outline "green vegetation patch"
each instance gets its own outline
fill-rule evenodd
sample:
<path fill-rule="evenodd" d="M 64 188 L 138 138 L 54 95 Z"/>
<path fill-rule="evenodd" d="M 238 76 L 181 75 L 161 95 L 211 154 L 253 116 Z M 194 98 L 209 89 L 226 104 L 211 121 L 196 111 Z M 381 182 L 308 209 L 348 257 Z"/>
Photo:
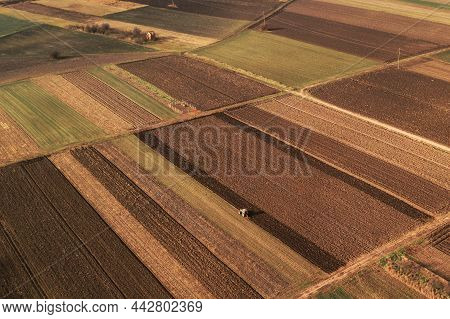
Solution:
<path fill-rule="evenodd" d="M 323 293 L 319 293 L 316 297 L 319 299 L 353 299 L 352 296 L 347 293 L 342 287 L 339 287 L 335 289 L 328 292 Z"/>
<path fill-rule="evenodd" d="M 127 83 L 116 77 L 112 74 L 98 67 L 99 68 L 92 69 L 90 73 L 122 94 L 126 96 L 154 115 L 161 119 L 168 119 L 173 117 L 177 115 L 174 111 L 168 108 L 156 100 L 147 95 L 144 94 L 132 86 Z"/>
<path fill-rule="evenodd" d="M 421 0 L 402 0 L 400 1 L 404 2 L 425 6 L 436 8 L 449 9 L 450 11 L 450 5 L 448 4 L 434 2 Z"/>
<path fill-rule="evenodd" d="M 45 25 L 41 25 L 18 32 L 4 38 L 0 42 L 0 57 L 4 56 L 25 57 L 49 57 L 53 51 L 59 51 L 62 57 L 77 56 L 81 54 L 112 53 L 117 53 L 139 51 L 149 51 L 146 48 L 130 44 L 103 36 L 69 30 L 53 26 Z"/>
<path fill-rule="evenodd" d="M 89 122 L 78 113 L 54 97 L 41 90 L 39 87 L 28 81 L 24 81 L 11 84 L 0 86 L 0 105 L 36 142 L 40 147 L 47 151 L 56 150 L 64 146 L 69 144 L 94 140 L 99 138 L 104 135 L 101 129 Z"/>
<path fill-rule="evenodd" d="M 148 6 L 118 13 L 106 16 L 109 18 L 122 21 L 132 23 L 184 33 L 200 36 L 219 38 L 245 25 L 248 21 L 216 17 L 179 11 Z"/>
<path fill-rule="evenodd" d="M 312 83 L 339 75 L 349 74 L 361 69 L 376 65 L 377 62 L 333 50 L 267 33 L 252 31 L 246 31 L 236 36 L 209 47 L 196 50 L 195 53 L 227 64 L 233 67 L 242 69 L 292 87 L 302 87 Z"/>
<path fill-rule="evenodd" d="M 442 52 L 436 55 L 436 57 L 446 62 L 450 63 L 450 50 L 447 51 L 443 52 Z"/>
<path fill-rule="evenodd" d="M 14 18 L 12 17 L 0 14 L 0 37 L 14 33 L 33 26 L 35 25 L 31 22 Z"/>

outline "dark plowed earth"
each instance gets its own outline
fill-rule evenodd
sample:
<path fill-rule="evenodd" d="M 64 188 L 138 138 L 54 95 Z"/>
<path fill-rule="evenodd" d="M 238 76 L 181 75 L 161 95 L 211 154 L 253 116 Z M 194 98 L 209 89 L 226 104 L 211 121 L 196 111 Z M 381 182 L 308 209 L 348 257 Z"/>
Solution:
<path fill-rule="evenodd" d="M 45 295 L 37 284 L 33 279 L 27 267 L 24 263 L 20 255 L 16 250 L 10 237 L 0 223 L 0 298 L 5 299 L 5 298 L 12 299 L 38 299 L 45 298 Z"/>
<path fill-rule="evenodd" d="M 276 93 L 277 90 L 255 81 L 239 75 L 237 73 L 226 70 L 192 59 L 179 56 L 169 56 L 161 58 L 129 63 L 120 65 L 124 69 L 155 85 L 177 99 L 186 101 L 201 110 L 208 110 Z"/>
<path fill-rule="evenodd" d="M 383 61 L 391 61 L 397 59 L 399 48 L 402 57 L 409 56 L 439 48 L 438 44 L 408 38 L 403 36 L 350 25 L 305 15 L 288 12 L 282 12 L 269 19 L 266 24 L 268 29 L 273 33 L 309 43 L 325 47 L 339 51 Z"/>
<path fill-rule="evenodd" d="M 216 179 L 210 176 L 206 173 L 181 156 L 175 151 L 163 143 L 155 136 L 148 132 L 144 132 L 137 135 L 141 140 L 148 145 L 162 154 L 167 159 L 190 176 L 219 195 L 238 209 L 241 208 L 247 208 L 250 212 L 251 220 L 262 228 L 276 237 L 299 254 L 326 272 L 333 272 L 346 263 L 335 258 L 307 239 L 269 215 L 253 204 L 249 202 L 236 193 L 231 189 L 222 184 Z"/>
<path fill-rule="evenodd" d="M 102 183 L 121 204 L 129 210 L 156 239 L 160 241 L 163 246 L 206 287 L 219 298 L 260 298 L 260 295 L 218 259 L 204 246 L 178 223 L 112 164 L 93 148 L 87 148 L 72 151 L 73 155 Z"/>
<path fill-rule="evenodd" d="M 225 112 L 237 119 L 268 132 L 277 133 L 277 138 L 288 142 L 302 150 L 336 165 L 344 169 L 378 184 L 416 204 L 434 213 L 444 212 L 449 203 L 447 190 L 401 168 L 357 150 L 331 138 L 310 130 L 306 143 L 302 135 L 305 129 L 292 122 L 272 114 L 253 106 L 249 106 Z"/>
<path fill-rule="evenodd" d="M 254 129 L 248 127 L 228 117 L 222 115 L 201 118 L 184 123 L 157 129 L 150 132 L 165 144 L 187 160 L 226 187 L 232 190 L 245 200 L 296 232 L 335 258 L 346 262 L 374 248 L 423 223 L 428 217 L 402 202 L 324 164 L 312 158 L 303 156 L 301 152 Z M 206 127 L 209 134 L 200 134 Z"/>
<path fill-rule="evenodd" d="M 262 15 L 274 9 L 278 4 L 274 1 L 273 3 L 265 2 L 267 3 L 244 2 L 242 1 L 233 3 L 232 2 L 196 0 L 177 0 L 175 1 L 177 8 L 175 10 L 186 12 L 206 15 L 227 18 L 245 20 L 253 20 Z M 130 0 L 132 2 L 149 5 L 155 7 L 169 9 L 168 5 L 172 4 L 172 0 Z"/>
<path fill-rule="evenodd" d="M 170 293 L 165 289 L 154 275 L 145 267 L 95 211 L 48 159 L 41 159 L 33 162 L 26 163 L 24 167 L 38 186 L 49 200 L 68 226 L 72 230 L 98 262 L 126 298 L 136 298 L 140 299 L 151 298 L 171 298 Z"/>
<path fill-rule="evenodd" d="M 377 30 L 392 34 L 400 34 L 405 37 L 446 45 L 450 44 L 450 26 L 425 20 L 420 20 L 400 15 L 392 14 L 380 11 L 376 11 L 341 5 L 319 1 L 309 0 L 298 0 L 288 6 L 285 10 L 292 13 L 301 14 L 328 20 L 361 27 L 373 30 Z"/>
<path fill-rule="evenodd" d="M 450 127 L 450 83 L 412 72 L 392 68 L 385 70 L 364 74 L 353 78 L 349 78 L 311 88 L 309 92 L 316 97 L 325 101 L 386 123 L 415 134 L 449 145 Z"/>
<path fill-rule="evenodd" d="M 98 298 L 107 299 L 124 297 L 116 286 L 100 267 L 97 262 L 79 240 L 75 238 L 44 194 L 35 184 L 21 165 L 15 164 L 0 170 L 0 210 L 2 220 L 19 252 L 34 278 L 48 298 L 70 298 L 85 299 Z"/>
<path fill-rule="evenodd" d="M 159 119 L 134 102 L 118 92 L 92 75 L 84 71 L 77 71 L 75 72 L 68 73 L 61 75 L 66 79 L 93 98 L 107 107 L 113 112 L 134 126 L 139 127 L 160 121 Z"/>
<path fill-rule="evenodd" d="M 81 23 L 88 22 L 93 16 L 85 14 L 67 10 L 51 7 L 44 6 L 36 3 L 25 2 L 23 3 L 18 3 L 10 6 L 12 8 L 32 13 L 54 17 L 71 21 L 79 22 Z"/>

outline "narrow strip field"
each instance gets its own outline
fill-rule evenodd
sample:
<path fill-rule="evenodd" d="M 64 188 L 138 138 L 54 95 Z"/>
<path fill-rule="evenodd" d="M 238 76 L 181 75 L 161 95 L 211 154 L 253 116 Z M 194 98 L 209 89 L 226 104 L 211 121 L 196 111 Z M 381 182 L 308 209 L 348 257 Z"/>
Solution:
<path fill-rule="evenodd" d="M 145 228 L 149 230 L 156 239 L 216 296 L 220 298 L 256 298 L 260 296 L 239 277 L 221 262 L 194 237 L 172 218 L 158 205 L 143 192 L 112 164 L 94 149 L 73 150 L 71 154 L 97 178 L 120 203 L 130 211 L 136 219 L 140 221 Z"/>
<path fill-rule="evenodd" d="M 216 67 L 197 60 L 179 56 L 170 56 L 125 64 L 119 66 L 132 73 L 153 84 L 177 99 L 182 100 L 201 110 L 208 110 L 248 100 L 275 93 L 277 90 L 233 72 Z"/>
<path fill-rule="evenodd" d="M 48 151 L 56 150 L 62 147 L 70 144 L 91 141 L 102 137 L 104 134 L 99 128 L 85 119 L 78 113 L 54 97 L 45 92 L 36 85 L 30 82 L 18 82 L 12 84 L 0 86 L 0 107 L 24 129 L 43 150 Z"/>
<path fill-rule="evenodd" d="M 90 73 L 117 91 L 132 100 L 151 113 L 160 119 L 168 119 L 173 117 L 177 114 L 148 95 L 146 95 L 124 81 L 123 81 L 112 74 L 106 71 L 101 68 L 96 68 L 91 70 L 90 69 Z"/>
<path fill-rule="evenodd" d="M 407 70 L 422 74 L 426 76 L 431 77 L 445 81 L 450 83 L 450 64 L 442 62 L 436 60 L 434 61 L 430 61 L 416 64 L 412 66 L 407 68 Z"/>
<path fill-rule="evenodd" d="M 101 268 L 97 262 L 80 241 L 75 238 L 67 225 L 63 223 L 57 212 L 45 195 L 33 181 L 22 165 L 14 164 L 0 170 L 0 199 L 2 223 L 10 235 L 13 242 L 17 243 L 17 250 L 30 270 L 31 274 L 48 298 L 123 298 L 124 296 Z M 24 285 L 30 284 L 24 281 Z"/>
<path fill-rule="evenodd" d="M 40 87 L 71 107 L 91 122 L 95 124 L 107 133 L 118 133 L 132 128 L 132 126 L 117 115 L 88 95 L 79 89 L 74 85 L 59 75 L 48 75 L 31 80 L 35 83 L 40 86 Z"/>
<path fill-rule="evenodd" d="M 0 165 L 3 165 L 21 158 L 34 156 L 39 152 L 39 148 L 35 142 L 4 112 L 0 106 Z"/>
<path fill-rule="evenodd" d="M 94 17 L 91 15 L 63 9 L 52 7 L 42 5 L 38 3 L 28 2 L 19 2 L 8 7 L 32 13 L 37 14 L 54 17 L 67 20 L 72 21 L 83 23 L 89 22 Z"/>
<path fill-rule="evenodd" d="M 180 158 L 189 161 L 194 168 L 204 172 L 226 188 L 232 190 L 246 201 L 252 204 L 249 208 L 255 212 L 256 224 L 259 217 L 258 212 L 266 213 L 283 225 L 272 220 L 270 232 L 275 235 L 280 233 L 287 234 L 287 228 L 291 228 L 298 239 L 290 243 L 285 239 L 279 238 L 291 247 L 302 237 L 309 245 L 297 250 L 306 259 L 325 270 L 332 271 L 344 263 L 396 237 L 401 233 L 418 226 L 430 218 L 415 209 L 372 187 L 295 150 L 283 143 L 224 115 L 218 115 L 194 120 L 187 123 L 162 128 L 140 135 L 141 139 L 171 160 L 174 164 L 195 174 Z M 208 128 L 216 128 L 218 135 L 210 134 L 199 140 L 195 133 Z M 330 256 L 318 261 L 313 256 Z M 212 188 L 219 194 L 223 194 L 223 189 Z M 217 161 L 217 157 L 228 160 Z"/>
<path fill-rule="evenodd" d="M 234 37 L 222 41 L 218 44 L 196 50 L 196 54 L 222 62 L 234 67 L 250 72 L 292 87 L 300 87 L 338 75 L 348 74 L 377 64 L 375 61 L 363 59 L 359 57 L 314 45 L 267 33 L 254 31 L 245 31 Z"/>
<path fill-rule="evenodd" d="M 301 135 L 306 129 L 292 121 L 288 120 L 289 114 L 282 111 L 283 104 L 273 101 L 274 107 L 278 106 L 280 111 L 286 118 L 278 116 L 253 106 L 246 107 L 226 112 L 226 113 L 239 120 L 270 134 L 277 133 L 276 137 L 311 155 L 337 166 L 337 167 L 378 185 L 433 213 L 441 213 L 448 209 L 449 202 L 447 190 L 403 169 L 356 149 L 325 135 L 308 130 L 307 142 L 303 145 L 304 140 Z M 294 118 L 294 113 L 290 118 Z"/>
<path fill-rule="evenodd" d="M 45 6 L 57 8 L 69 11 L 79 12 L 79 13 L 97 16 L 101 16 L 115 13 L 127 10 L 123 8 L 117 6 L 113 6 L 105 5 L 97 1 L 81 0 L 37 0 L 36 3 Z"/>
<path fill-rule="evenodd" d="M 92 75 L 85 71 L 78 71 L 74 72 L 68 73 L 62 75 L 64 78 L 97 101 L 105 106 L 114 113 L 130 124 L 135 128 L 147 125 L 159 121 L 159 119 L 147 111 L 139 105 Z"/>
<path fill-rule="evenodd" d="M 369 73 L 358 76 L 337 81 L 309 89 L 310 94 L 325 101 L 343 108 L 375 119 L 406 131 L 435 141 L 445 145 L 450 145 L 449 137 L 450 119 L 450 83 L 411 72 L 390 68 L 385 70 Z"/>

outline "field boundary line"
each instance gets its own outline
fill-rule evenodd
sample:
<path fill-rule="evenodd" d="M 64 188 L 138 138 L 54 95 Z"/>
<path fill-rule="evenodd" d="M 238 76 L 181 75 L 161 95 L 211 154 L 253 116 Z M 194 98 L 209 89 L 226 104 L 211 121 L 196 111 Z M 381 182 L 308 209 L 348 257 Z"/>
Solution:
<path fill-rule="evenodd" d="M 173 125 L 194 120 L 200 118 L 208 116 L 244 106 L 248 104 L 252 104 L 275 98 L 287 93 L 282 91 L 274 94 L 261 97 L 254 99 L 232 104 L 218 108 L 206 111 L 195 111 L 183 114 L 175 118 L 155 123 L 151 123 L 147 126 L 137 128 L 123 131 L 116 134 L 106 134 L 98 138 L 87 141 L 78 142 L 65 145 L 52 151 L 46 152 L 44 151 L 37 154 L 33 154 L 30 156 L 23 157 L 16 160 L 0 163 L 0 168 L 17 163 L 34 159 L 36 158 L 49 156 L 54 154 L 58 154 L 68 150 L 78 148 L 90 146 L 94 146 L 99 143 L 110 141 L 118 138 L 133 134 Z"/>
<path fill-rule="evenodd" d="M 305 290 L 296 292 L 295 286 L 290 287 L 292 294 L 288 295 L 281 293 L 272 297 L 276 298 L 289 298 L 302 299 L 311 298 L 313 294 L 318 292 L 322 288 L 332 284 L 358 272 L 363 268 L 375 262 L 380 258 L 389 253 L 409 243 L 415 239 L 424 237 L 428 235 L 438 228 L 448 223 L 450 216 L 450 212 L 441 216 L 436 217 L 433 221 L 427 223 L 414 229 L 397 239 L 391 241 L 358 258 L 352 263 L 338 270 L 334 273 L 332 273 L 330 277 L 316 284 L 305 289 Z"/>
<path fill-rule="evenodd" d="M 257 127 L 247 122 L 246 120 L 238 119 L 238 120 L 243 122 L 247 125 L 252 127 L 265 133 L 276 139 L 281 141 L 300 151 L 337 170 L 355 178 L 397 199 L 416 209 L 429 216 L 434 217 L 438 216 L 440 214 L 433 212 L 414 203 L 402 196 L 394 192 L 375 182 L 369 180 L 361 176 L 335 164 L 311 152 L 298 147 L 287 140 L 283 140 L 278 137 L 269 131 Z M 237 119 L 235 116 L 228 114 L 233 117 Z"/>
<path fill-rule="evenodd" d="M 377 126 L 385 129 L 396 134 L 409 138 L 411 140 L 425 144 L 431 146 L 436 149 L 442 151 L 446 153 L 450 153 L 450 147 L 444 145 L 426 138 L 420 136 L 403 130 L 369 117 L 347 110 L 339 107 L 335 105 L 319 99 L 311 95 L 303 89 L 302 91 L 298 92 L 291 92 L 302 97 L 310 101 L 324 106 L 337 111 L 350 115 L 366 122 Z"/>

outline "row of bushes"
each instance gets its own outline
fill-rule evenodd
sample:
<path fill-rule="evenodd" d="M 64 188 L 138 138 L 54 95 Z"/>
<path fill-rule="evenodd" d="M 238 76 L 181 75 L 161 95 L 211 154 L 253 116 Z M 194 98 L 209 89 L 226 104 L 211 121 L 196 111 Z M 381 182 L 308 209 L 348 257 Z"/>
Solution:
<path fill-rule="evenodd" d="M 105 23 L 101 24 L 94 23 L 83 26 L 78 26 L 77 28 L 85 32 L 91 33 L 108 34 L 114 33 L 120 37 L 125 38 L 130 38 L 137 43 L 143 44 L 149 41 L 153 41 L 157 40 L 156 33 L 152 31 L 149 32 L 150 36 L 148 36 L 147 32 L 144 32 L 140 29 L 136 27 L 131 31 L 122 31 L 115 29 L 111 28 L 109 24 Z"/>

